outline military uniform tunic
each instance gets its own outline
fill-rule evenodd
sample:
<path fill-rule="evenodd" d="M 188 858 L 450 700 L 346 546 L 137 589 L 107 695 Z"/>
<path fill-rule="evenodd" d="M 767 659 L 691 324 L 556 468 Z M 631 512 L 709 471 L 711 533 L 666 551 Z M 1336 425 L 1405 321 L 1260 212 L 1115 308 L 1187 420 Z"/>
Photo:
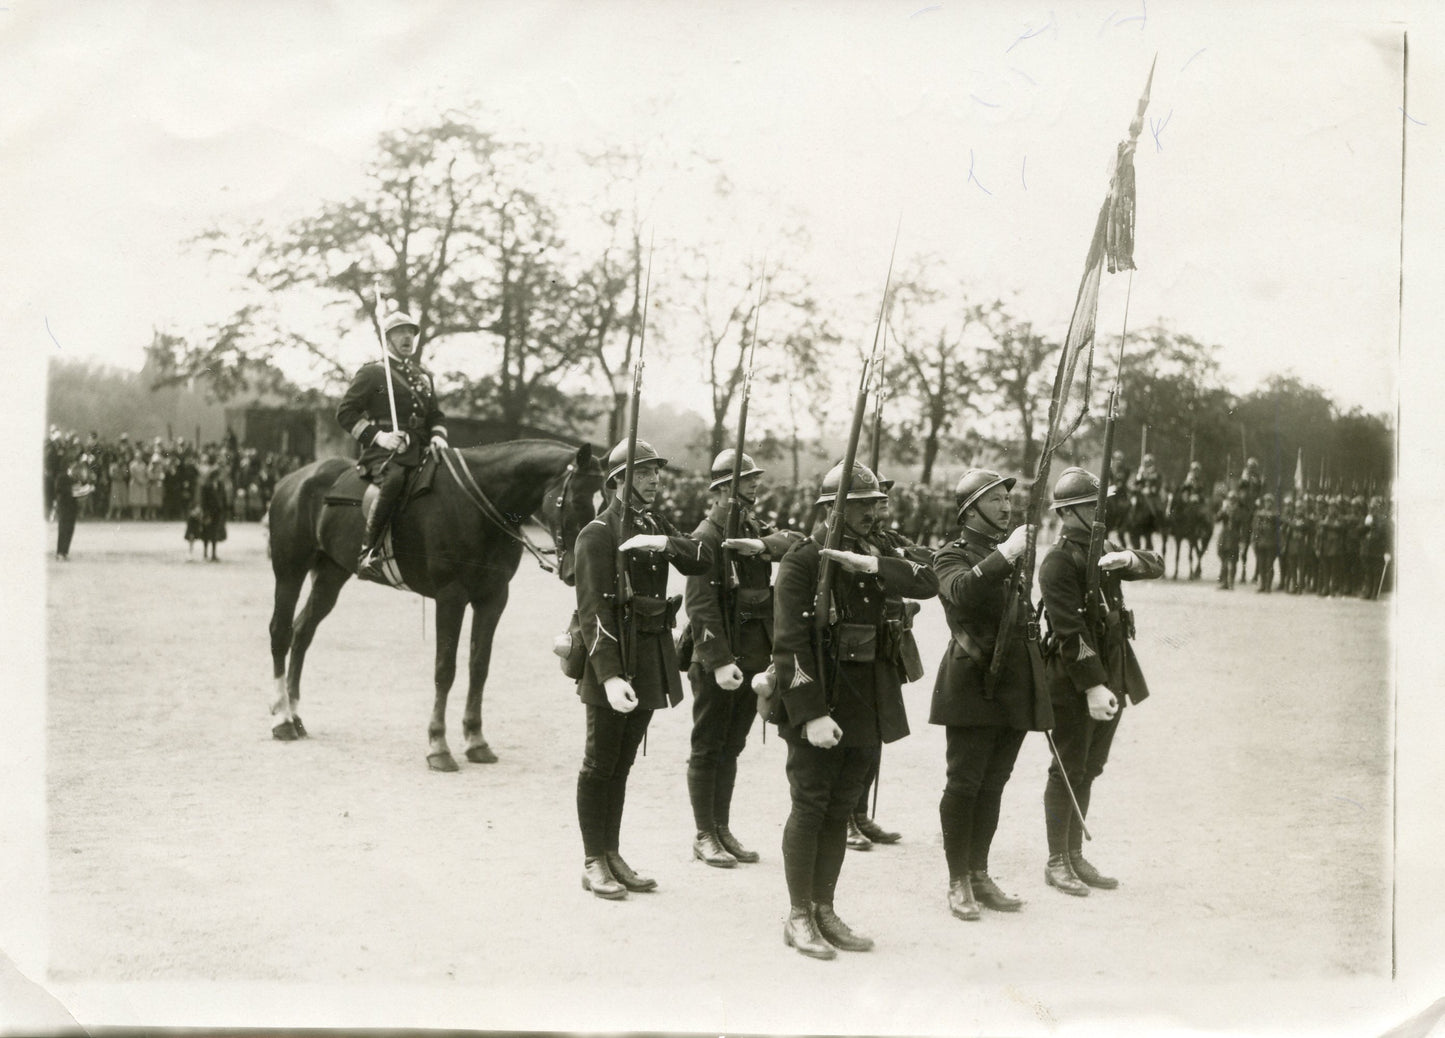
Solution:
<path fill-rule="evenodd" d="M 431 374 L 414 362 L 392 359 L 390 365 L 399 431 L 410 434 L 406 450 L 394 454 L 372 444 L 380 431 L 393 431 L 385 370 L 382 361 L 368 362 L 358 371 L 338 406 L 337 421 L 357 441 L 362 449 L 357 465 L 373 481 L 380 467 L 389 459 L 406 468 L 420 465 L 422 451 L 433 435 L 447 436 L 443 414 L 438 405 L 434 382 Z"/>

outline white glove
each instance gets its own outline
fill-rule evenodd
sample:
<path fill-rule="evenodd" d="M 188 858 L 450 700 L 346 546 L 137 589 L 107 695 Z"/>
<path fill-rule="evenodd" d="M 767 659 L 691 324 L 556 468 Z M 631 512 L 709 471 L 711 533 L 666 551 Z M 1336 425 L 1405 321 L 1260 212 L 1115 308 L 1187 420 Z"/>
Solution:
<path fill-rule="evenodd" d="M 1099 567 L 1106 571 L 1129 568 L 1134 560 L 1134 554 L 1129 549 L 1115 552 L 1109 552 L 1102 555 L 1099 560 Z"/>
<path fill-rule="evenodd" d="M 666 551 L 668 544 L 668 538 L 664 535 L 648 535 L 638 534 L 628 539 L 619 546 L 619 550 L 624 552 L 633 551 L 644 551 L 653 552 Z"/>
<path fill-rule="evenodd" d="M 1106 687 L 1102 685 L 1097 685 L 1088 689 L 1086 693 L 1090 716 L 1097 721 L 1107 721 L 1114 717 L 1118 709 L 1118 702 L 1114 694 Z"/>
<path fill-rule="evenodd" d="M 809 720 L 805 723 L 804 732 L 809 743 L 813 746 L 826 749 L 836 746 L 841 738 L 842 730 L 830 715 L 826 715 Z"/>
<path fill-rule="evenodd" d="M 997 546 L 997 550 L 1010 563 L 1015 562 L 1025 550 L 1028 533 L 1030 528 L 1026 525 L 1020 525 L 1011 532 L 1006 539 Z"/>
<path fill-rule="evenodd" d="M 753 538 L 727 538 L 722 541 L 722 547 L 744 556 L 753 556 L 761 554 L 765 551 L 765 546 L 762 540 Z"/>
<path fill-rule="evenodd" d="M 819 553 L 824 557 L 832 560 L 847 571 L 872 574 L 878 571 L 878 558 L 871 555 L 834 549 L 822 548 Z"/>
<path fill-rule="evenodd" d="M 440 434 L 432 434 L 430 441 L 431 447 L 439 450 L 448 448 L 449 445 L 445 437 Z"/>
<path fill-rule="evenodd" d="M 743 679 L 743 673 L 736 663 L 729 663 L 715 668 L 713 675 L 719 687 L 725 690 L 734 690 L 741 686 Z"/>
<path fill-rule="evenodd" d="M 407 444 L 407 433 L 385 430 L 376 434 L 372 444 L 378 446 L 387 451 L 398 452 L 404 450 Z"/>
<path fill-rule="evenodd" d="M 611 707 L 616 711 L 622 713 L 630 713 L 637 705 L 637 697 L 630 683 L 625 679 L 619 676 L 615 676 L 604 681 L 604 689 Z"/>

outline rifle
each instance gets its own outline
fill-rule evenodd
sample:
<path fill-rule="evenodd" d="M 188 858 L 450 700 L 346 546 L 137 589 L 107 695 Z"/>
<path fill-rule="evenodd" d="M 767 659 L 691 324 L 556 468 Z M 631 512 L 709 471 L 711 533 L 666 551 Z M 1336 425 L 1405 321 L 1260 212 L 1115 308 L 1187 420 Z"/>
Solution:
<path fill-rule="evenodd" d="M 883 406 L 887 395 L 886 370 L 886 330 L 883 339 L 882 350 L 878 363 L 878 376 L 874 394 L 874 410 L 870 436 L 869 465 L 876 475 L 879 470 L 881 447 L 882 417 Z"/>
<path fill-rule="evenodd" d="M 646 321 L 650 291 L 650 273 L 653 247 L 650 243 L 637 355 L 634 361 L 632 383 L 629 405 L 629 420 L 621 496 L 622 506 L 619 533 L 619 545 L 626 539 L 629 511 L 632 507 L 633 482 L 644 358 Z M 630 682 L 634 676 L 633 639 L 627 615 L 627 606 L 632 597 L 626 554 L 618 550 L 616 557 L 616 582 L 615 603 L 617 610 L 620 654 L 624 678 Z"/>
<path fill-rule="evenodd" d="M 741 531 L 742 505 L 739 486 L 742 475 L 746 428 L 757 341 L 757 334 L 766 276 L 761 276 L 752 336 L 749 343 L 741 394 L 727 516 L 724 531 L 725 539 L 737 538 Z M 722 550 L 724 587 L 720 589 L 724 624 L 729 643 L 734 652 L 738 651 L 737 628 L 734 604 L 734 593 L 740 584 L 733 552 L 724 546 Z"/>
<path fill-rule="evenodd" d="M 1106 513 L 1109 490 L 1109 470 L 1122 386 L 1122 366 L 1127 330 L 1121 335 L 1115 383 L 1110 393 L 1105 421 L 1102 459 L 1098 493 L 1090 534 L 1090 541 L 1086 565 L 1086 609 L 1091 615 L 1091 619 L 1097 628 L 1102 628 L 1103 605 L 1100 587 L 1101 579 L 1098 563 L 1105 549 L 1107 532 Z M 1127 299 L 1126 295 L 1125 319 L 1127 323 Z"/>
<path fill-rule="evenodd" d="M 901 230 L 901 215 L 891 253 L 873 344 L 861 374 L 852 417 L 849 438 L 842 465 L 836 495 L 829 514 L 825 547 L 836 550 L 841 543 L 846 502 L 851 489 L 853 471 L 863 422 L 871 376 L 875 367 L 881 334 L 888 307 L 888 296 L 898 237 Z M 825 645 L 830 625 L 834 568 L 828 556 L 822 556 L 814 604 L 814 649 L 817 662 L 817 677 L 826 700 L 828 694 Z"/>

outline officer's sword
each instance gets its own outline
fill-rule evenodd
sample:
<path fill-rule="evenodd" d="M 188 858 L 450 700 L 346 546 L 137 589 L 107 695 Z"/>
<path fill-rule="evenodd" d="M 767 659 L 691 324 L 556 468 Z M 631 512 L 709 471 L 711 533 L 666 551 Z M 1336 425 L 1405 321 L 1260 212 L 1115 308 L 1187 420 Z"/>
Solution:
<path fill-rule="evenodd" d="M 387 393 L 393 432 L 401 432 L 399 423 L 385 334 L 382 324 L 383 307 L 379 276 L 374 276 L 373 281 L 374 310 L 373 317 L 381 349 Z"/>
<path fill-rule="evenodd" d="M 1044 729 L 1045 735 L 1056 763 L 1059 769 L 1060 776 L 1068 793 L 1076 816 L 1079 820 L 1081 829 L 1084 837 L 1091 841 L 1092 837 L 1086 825 L 1083 812 L 1078 802 L 1053 738 L 1051 729 Z"/>

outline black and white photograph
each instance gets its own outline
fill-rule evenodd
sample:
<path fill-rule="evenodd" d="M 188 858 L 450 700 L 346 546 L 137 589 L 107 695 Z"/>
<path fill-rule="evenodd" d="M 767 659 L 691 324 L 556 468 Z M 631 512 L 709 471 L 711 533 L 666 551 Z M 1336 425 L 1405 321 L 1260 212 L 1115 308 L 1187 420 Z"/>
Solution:
<path fill-rule="evenodd" d="M 755 1035 L 1445 1035 L 1437 641 L 1438 339 L 1444 107 L 1441 16 L 1411 4 L 1110 0 L 1068 3 L 582 0 L 199 4 L 73 0 L 0 7 L 7 509 L 0 820 L 0 1035 L 240 1029 Z"/>

